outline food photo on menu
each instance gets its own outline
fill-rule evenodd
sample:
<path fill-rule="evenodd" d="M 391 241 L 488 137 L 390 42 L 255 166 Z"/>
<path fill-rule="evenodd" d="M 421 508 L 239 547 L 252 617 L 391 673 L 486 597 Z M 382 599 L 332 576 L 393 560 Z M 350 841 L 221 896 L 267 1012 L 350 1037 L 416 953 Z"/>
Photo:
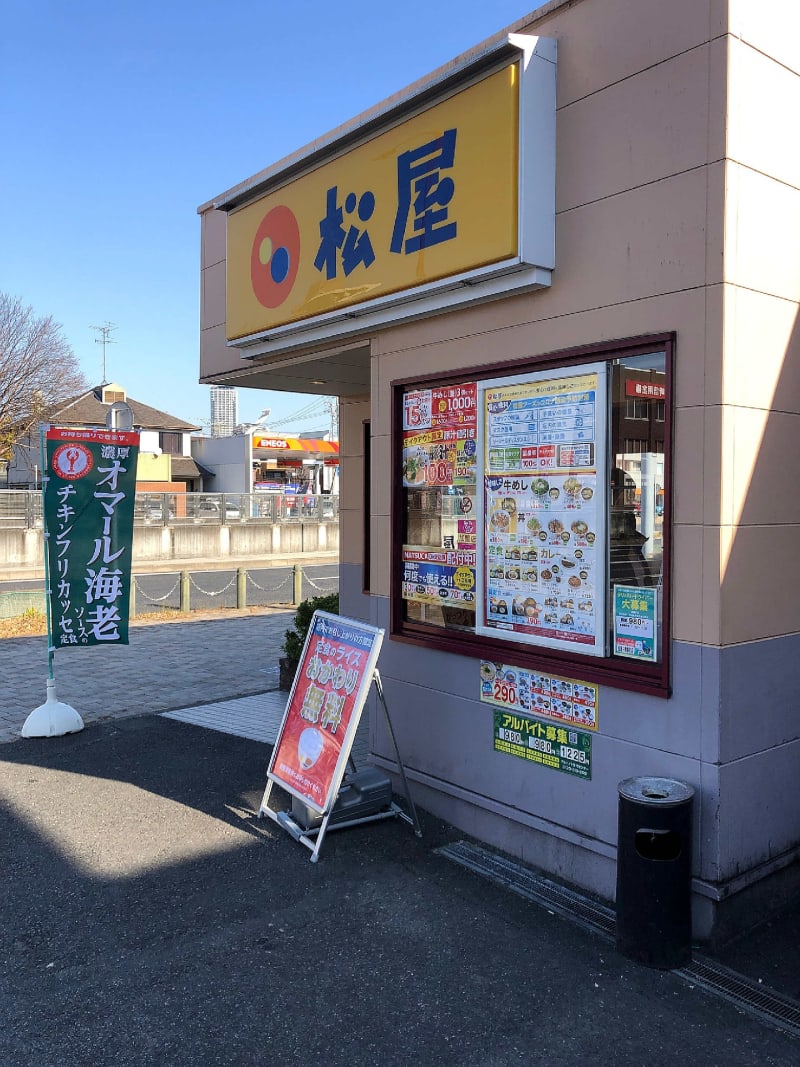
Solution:
<path fill-rule="evenodd" d="M 487 486 L 487 620 L 515 630 L 534 632 L 541 636 L 592 635 L 595 629 L 594 606 L 595 523 L 596 519 L 595 476 L 592 472 L 567 474 L 508 479 L 489 479 Z"/>

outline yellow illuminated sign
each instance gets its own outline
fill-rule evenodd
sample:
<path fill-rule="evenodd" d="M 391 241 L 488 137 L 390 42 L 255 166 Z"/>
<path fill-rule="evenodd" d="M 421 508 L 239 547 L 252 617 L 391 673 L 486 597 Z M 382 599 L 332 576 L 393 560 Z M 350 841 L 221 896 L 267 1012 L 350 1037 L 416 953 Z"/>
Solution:
<path fill-rule="evenodd" d="M 227 337 L 231 341 L 511 259 L 518 255 L 518 66 L 513 64 L 230 215 L 227 224 Z"/>

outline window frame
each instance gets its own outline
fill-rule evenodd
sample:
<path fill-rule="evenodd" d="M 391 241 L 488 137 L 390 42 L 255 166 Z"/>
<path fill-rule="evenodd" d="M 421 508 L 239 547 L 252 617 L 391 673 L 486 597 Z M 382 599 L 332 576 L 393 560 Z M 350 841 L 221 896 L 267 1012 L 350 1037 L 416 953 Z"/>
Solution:
<path fill-rule="evenodd" d="M 163 453 L 173 456 L 183 456 L 183 434 L 179 431 L 171 431 L 161 430 L 159 433 L 159 447 Z"/>
<path fill-rule="evenodd" d="M 669 332 L 597 343 L 518 359 L 487 363 L 452 371 L 443 371 L 391 380 L 391 465 L 390 638 L 399 642 L 430 648 L 464 657 L 508 663 L 517 666 L 666 698 L 671 695 L 672 502 L 675 332 Z M 403 394 L 413 387 L 434 387 L 541 371 L 571 371 L 583 364 L 618 360 L 659 351 L 665 352 L 665 398 L 663 516 L 663 590 L 661 610 L 662 660 L 655 664 L 610 657 L 595 657 L 560 649 L 546 648 L 459 630 L 447 630 L 404 618 L 402 591 L 402 548 L 404 536 L 404 495 L 402 471 Z"/>

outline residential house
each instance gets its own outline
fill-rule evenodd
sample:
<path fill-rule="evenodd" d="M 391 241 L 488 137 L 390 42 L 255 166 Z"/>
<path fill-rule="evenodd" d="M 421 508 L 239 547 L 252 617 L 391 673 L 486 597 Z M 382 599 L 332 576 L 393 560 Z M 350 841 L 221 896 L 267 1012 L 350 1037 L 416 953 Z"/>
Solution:
<path fill-rule="evenodd" d="M 140 449 L 137 478 L 137 491 L 183 493 L 203 490 L 204 471 L 191 456 L 191 433 L 201 428 L 177 417 L 131 398 L 121 386 L 115 383 L 104 383 L 66 401 L 53 416 L 53 425 L 74 428 L 104 428 L 111 404 L 125 401 L 131 409 L 134 427 L 140 434 Z M 8 489 L 34 489 L 39 487 L 41 474 L 40 442 L 34 434 L 22 440 L 16 445 L 8 473 Z"/>

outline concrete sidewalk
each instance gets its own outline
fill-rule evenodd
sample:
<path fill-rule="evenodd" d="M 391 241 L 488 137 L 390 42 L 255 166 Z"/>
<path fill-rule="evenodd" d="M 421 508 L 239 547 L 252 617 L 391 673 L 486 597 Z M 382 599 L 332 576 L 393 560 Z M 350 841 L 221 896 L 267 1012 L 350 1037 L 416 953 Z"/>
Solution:
<path fill-rule="evenodd" d="M 647 1064 L 797 1065 L 800 1040 L 698 984 L 689 973 L 651 971 L 622 958 L 602 931 L 559 913 L 453 861 L 458 847 L 474 847 L 463 834 L 424 813 L 421 840 L 399 819 L 328 833 L 318 863 L 273 822 L 255 817 L 266 782 L 270 743 L 153 713 L 185 708 L 232 715 L 249 701 L 266 706 L 275 696 L 277 654 L 290 610 L 133 628 L 127 648 L 71 650 L 55 654 L 58 695 L 84 715 L 86 730 L 63 738 L 19 740 L 0 747 L 0 838 L 4 875 L 0 931 L 7 961 L 0 982 L 0 1064 L 21 1067 L 77 1067 L 86 1063 L 168 1067 L 305 1064 L 408 1065 Z M 739 985 L 791 995 L 800 987 L 795 949 L 800 909 L 795 906 L 717 959 L 740 968 Z M 0 701 L 8 739 L 44 694 L 47 655 L 43 637 L 1 642 Z M 275 790 L 273 807 L 286 807 L 286 797 Z"/>
<path fill-rule="evenodd" d="M 130 629 L 129 646 L 96 646 L 55 651 L 54 670 L 58 700 L 74 706 L 86 723 L 200 705 L 278 689 L 278 660 L 285 631 L 292 626 L 294 608 L 192 615 L 191 621 L 172 621 L 156 624 L 134 623 Z M 45 701 L 48 666 L 46 637 L 11 638 L 0 641 L 0 741 L 15 740 L 29 712 Z"/>

